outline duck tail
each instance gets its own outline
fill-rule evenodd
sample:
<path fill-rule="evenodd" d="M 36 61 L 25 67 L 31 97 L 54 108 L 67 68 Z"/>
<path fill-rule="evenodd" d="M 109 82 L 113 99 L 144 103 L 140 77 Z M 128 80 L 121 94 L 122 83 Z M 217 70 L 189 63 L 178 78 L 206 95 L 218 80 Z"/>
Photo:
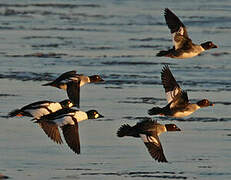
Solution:
<path fill-rule="evenodd" d="M 23 113 L 20 109 L 16 109 L 8 113 L 8 118 L 18 116 L 23 116 Z"/>
<path fill-rule="evenodd" d="M 54 86 L 53 82 L 49 82 L 49 83 L 42 84 L 42 86 Z"/>
<path fill-rule="evenodd" d="M 148 110 L 148 114 L 151 115 L 155 115 L 162 114 L 163 109 L 159 107 L 153 107 L 153 108 Z"/>
<path fill-rule="evenodd" d="M 167 56 L 169 53 L 169 51 L 166 51 L 162 50 L 164 51 L 160 51 L 155 55 L 158 57 Z"/>
<path fill-rule="evenodd" d="M 117 136 L 120 137 L 129 136 L 131 133 L 132 127 L 130 125 L 126 124 L 123 125 L 119 128 L 117 132 Z"/>

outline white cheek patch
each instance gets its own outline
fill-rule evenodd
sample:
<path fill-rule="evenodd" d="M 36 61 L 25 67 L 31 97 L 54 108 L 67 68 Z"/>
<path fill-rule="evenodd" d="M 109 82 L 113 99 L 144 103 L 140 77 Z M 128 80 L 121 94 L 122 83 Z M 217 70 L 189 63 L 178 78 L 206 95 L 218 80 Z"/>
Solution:
<path fill-rule="evenodd" d="M 95 114 L 95 118 L 96 120 L 99 116 L 99 114 Z"/>
<path fill-rule="evenodd" d="M 73 107 L 74 105 L 71 101 L 68 105 L 69 108 Z"/>
<path fill-rule="evenodd" d="M 152 136 L 147 136 L 144 134 L 139 134 L 144 143 L 148 143 L 153 142 L 151 143 L 159 144 L 157 140 L 157 139 Z"/>

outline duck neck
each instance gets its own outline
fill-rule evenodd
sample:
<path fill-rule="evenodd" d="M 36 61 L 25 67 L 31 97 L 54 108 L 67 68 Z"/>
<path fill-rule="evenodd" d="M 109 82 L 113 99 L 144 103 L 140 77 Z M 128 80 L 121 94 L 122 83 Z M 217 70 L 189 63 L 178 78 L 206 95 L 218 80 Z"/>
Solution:
<path fill-rule="evenodd" d="M 74 116 L 77 120 L 77 122 L 80 122 L 88 119 L 88 116 L 86 112 L 80 111 L 76 111 L 74 115 Z"/>

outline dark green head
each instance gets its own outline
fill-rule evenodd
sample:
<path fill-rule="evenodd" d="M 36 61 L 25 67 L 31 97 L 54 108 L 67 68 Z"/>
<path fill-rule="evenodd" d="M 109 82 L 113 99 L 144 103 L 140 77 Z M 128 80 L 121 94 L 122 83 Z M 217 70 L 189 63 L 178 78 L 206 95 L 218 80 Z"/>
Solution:
<path fill-rule="evenodd" d="M 90 82 L 95 82 L 93 83 L 99 82 L 103 82 L 104 80 L 98 75 L 91 75 L 93 76 L 89 76 L 90 80 Z"/>
<path fill-rule="evenodd" d="M 88 119 L 95 119 L 102 118 L 105 116 L 102 116 L 102 115 L 97 112 L 99 111 L 94 110 L 90 110 L 86 112 L 88 116 Z"/>
<path fill-rule="evenodd" d="M 167 131 L 181 131 L 181 129 L 174 124 L 166 124 L 165 126 Z"/>
<path fill-rule="evenodd" d="M 206 42 L 201 44 L 202 47 L 206 50 L 208 50 L 214 48 L 218 48 L 218 46 L 214 44 L 212 43 L 214 42 L 208 41 Z"/>
<path fill-rule="evenodd" d="M 210 106 L 214 106 L 215 105 L 208 100 L 209 99 L 203 99 L 199 101 L 198 100 L 197 105 L 201 107 L 201 108 Z"/>

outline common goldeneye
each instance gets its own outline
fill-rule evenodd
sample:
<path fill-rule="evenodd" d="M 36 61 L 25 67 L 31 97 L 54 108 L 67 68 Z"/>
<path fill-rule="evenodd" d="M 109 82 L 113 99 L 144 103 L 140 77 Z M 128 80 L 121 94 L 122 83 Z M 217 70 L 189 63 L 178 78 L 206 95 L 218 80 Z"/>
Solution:
<path fill-rule="evenodd" d="M 80 95 L 80 87 L 88 83 L 95 83 L 105 81 L 98 75 L 86 76 L 81 74 L 77 74 L 75 70 L 71 71 L 69 71 L 62 74 L 56 79 L 53 81 L 42 85 L 45 86 L 52 86 L 61 89 L 66 90 L 69 98 L 72 102 L 72 103 L 78 107 L 79 107 Z"/>
<path fill-rule="evenodd" d="M 119 137 L 130 136 L 138 138 L 141 138 L 146 146 L 149 152 L 152 157 L 153 158 L 159 162 L 167 162 L 167 160 L 164 154 L 162 146 L 158 136 L 162 133 L 164 132 L 171 131 L 181 131 L 180 127 L 179 129 L 175 124 L 166 124 L 164 125 L 160 124 L 153 120 L 143 120 L 145 121 L 138 122 L 135 126 L 131 126 L 127 124 L 122 125 L 118 130 L 117 132 L 117 136 Z"/>
<path fill-rule="evenodd" d="M 66 108 L 67 109 L 62 109 L 53 113 L 43 116 L 42 117 L 38 119 L 34 119 L 35 123 L 39 123 L 40 126 L 47 135 L 51 139 L 58 144 L 60 144 L 63 142 L 58 128 L 59 127 L 62 129 L 63 135 L 68 145 L 75 153 L 80 154 L 80 142 L 79 137 L 78 122 L 85 120 L 101 118 L 104 117 L 95 110 L 90 110 L 86 112 L 74 109 Z"/>
<path fill-rule="evenodd" d="M 213 48 L 217 48 L 217 46 L 210 41 L 208 41 L 199 45 L 193 43 L 191 39 L 189 37 L 185 26 L 176 15 L 167 8 L 165 10 L 165 17 L 166 23 L 168 26 L 171 32 L 173 41 L 173 48 L 166 51 L 161 51 L 155 56 L 164 56 L 172 58 L 180 58 L 178 59 L 186 58 L 190 58 L 196 56 L 202 52 Z"/>
<path fill-rule="evenodd" d="M 163 108 L 157 107 L 153 107 L 152 109 L 148 110 L 148 114 L 151 115 L 162 115 L 174 117 L 182 117 L 187 116 L 191 114 L 200 108 L 211 106 L 214 106 L 213 102 L 212 104 L 208 99 L 203 99 L 199 101 L 196 103 L 191 103 L 189 102 L 187 92 L 182 90 L 176 81 L 169 68 L 166 64 L 162 70 L 161 74 L 161 78 L 164 89 L 165 89 L 166 97 L 168 104 L 164 107 Z"/>
<path fill-rule="evenodd" d="M 8 117 L 21 116 L 26 116 L 30 117 L 39 118 L 44 115 L 46 115 L 61 109 L 64 108 L 71 108 L 73 105 L 69 99 L 67 99 L 60 102 L 48 101 L 49 100 L 39 101 L 35 102 L 22 107 L 23 108 L 17 109 L 16 109 L 12 111 L 8 114 Z"/>

